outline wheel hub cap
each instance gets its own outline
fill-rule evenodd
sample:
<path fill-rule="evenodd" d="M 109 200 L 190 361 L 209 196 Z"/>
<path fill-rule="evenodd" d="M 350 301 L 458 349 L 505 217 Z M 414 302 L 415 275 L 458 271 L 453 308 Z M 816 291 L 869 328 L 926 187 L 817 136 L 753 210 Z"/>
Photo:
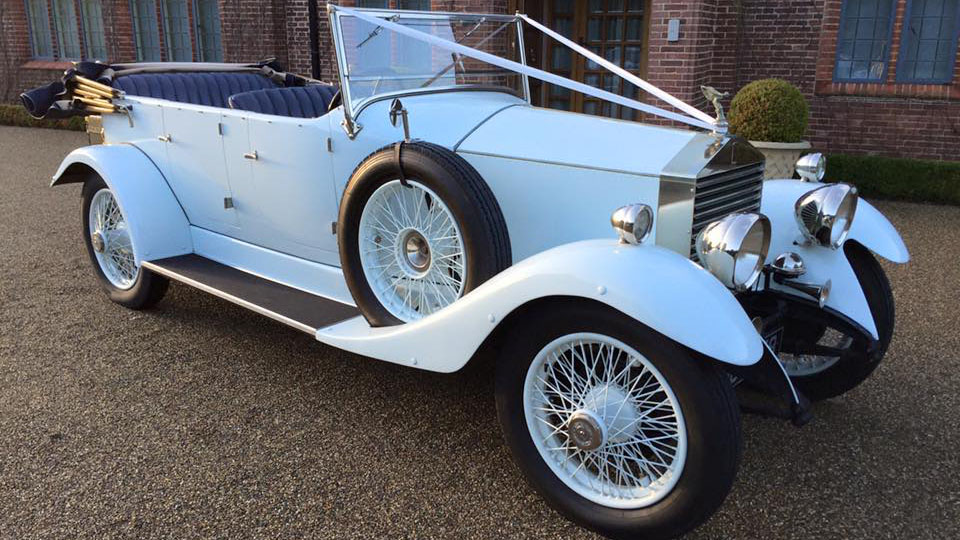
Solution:
<path fill-rule="evenodd" d="M 587 451 L 595 450 L 601 446 L 606 442 L 606 428 L 602 421 L 593 411 L 587 410 L 579 410 L 572 414 L 569 421 L 568 430 L 571 440 L 577 448 Z"/>
<path fill-rule="evenodd" d="M 413 230 L 409 230 L 403 238 L 402 243 L 402 249 L 403 259 L 410 268 L 417 274 L 425 272 L 429 269 L 431 261 L 431 256 L 429 244 L 420 232 Z"/>
<path fill-rule="evenodd" d="M 91 243 L 94 250 L 98 253 L 103 253 L 105 250 L 105 242 L 104 238 L 100 232 L 96 232 L 91 235 Z"/>

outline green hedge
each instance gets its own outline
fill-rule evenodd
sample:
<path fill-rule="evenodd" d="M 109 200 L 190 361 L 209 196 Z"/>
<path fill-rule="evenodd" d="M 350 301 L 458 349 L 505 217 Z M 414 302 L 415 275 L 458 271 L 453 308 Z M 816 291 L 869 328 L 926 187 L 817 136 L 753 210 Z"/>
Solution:
<path fill-rule="evenodd" d="M 62 120 L 38 120 L 31 117 L 21 105 L 5 104 L 0 104 L 0 125 L 4 125 L 26 127 L 34 127 L 83 131 L 85 130 L 84 121 L 82 117 L 74 117 Z"/>
<path fill-rule="evenodd" d="M 960 205 L 960 162 L 944 161 L 932 161 L 872 156 L 858 156 L 838 154 L 828 155 L 827 163 L 826 182 L 845 182 L 855 185 L 864 197 L 902 200 L 956 205 Z"/>

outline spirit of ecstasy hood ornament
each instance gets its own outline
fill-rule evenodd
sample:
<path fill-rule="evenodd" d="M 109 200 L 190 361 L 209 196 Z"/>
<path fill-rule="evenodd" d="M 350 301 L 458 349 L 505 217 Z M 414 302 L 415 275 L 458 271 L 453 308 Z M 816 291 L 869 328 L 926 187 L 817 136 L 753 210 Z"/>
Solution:
<path fill-rule="evenodd" d="M 714 106 L 716 113 L 716 123 L 718 127 L 727 127 L 728 125 L 720 99 L 730 96 L 728 92 L 721 92 L 710 86 L 701 85 L 701 90 L 706 99 Z"/>

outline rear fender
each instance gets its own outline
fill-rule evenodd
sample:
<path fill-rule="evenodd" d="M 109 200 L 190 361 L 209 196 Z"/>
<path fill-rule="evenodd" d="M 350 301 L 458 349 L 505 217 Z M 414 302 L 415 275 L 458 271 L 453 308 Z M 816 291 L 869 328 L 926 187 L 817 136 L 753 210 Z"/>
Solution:
<path fill-rule="evenodd" d="M 560 296 L 585 298 L 606 304 L 665 336 L 708 357 L 733 365 L 751 365 L 760 358 L 763 350 L 760 337 L 735 297 L 717 279 L 689 260 L 672 251 L 652 245 L 632 246 L 601 239 L 570 243 L 534 255 L 505 270 L 445 309 L 416 322 L 391 327 L 371 328 L 361 316 L 318 331 L 316 339 L 342 349 L 379 359 L 434 371 L 451 372 L 461 368 L 499 323 L 515 310 L 535 300 Z M 522 320 L 512 316 L 511 323 L 522 324 Z"/>
<path fill-rule="evenodd" d="M 836 250 L 818 245 L 802 245 L 800 232 L 794 216 L 795 202 L 804 194 L 824 184 L 791 180 L 772 180 L 764 182 L 761 210 L 771 221 L 772 237 L 767 263 L 771 263 L 780 254 L 787 251 L 797 252 L 804 260 L 807 270 L 801 280 L 817 284 L 824 284 L 828 279 L 832 281 L 832 287 L 826 305 L 842 313 L 867 329 L 873 337 L 877 339 L 877 330 L 862 288 L 842 248 Z M 847 241 L 858 242 L 875 254 L 893 262 L 902 263 L 909 261 L 909 253 L 896 229 L 878 210 L 865 200 L 860 199 Z M 772 282 L 770 287 L 789 294 L 805 297 L 802 293 Z"/>
<path fill-rule="evenodd" d="M 53 178 L 51 186 L 85 182 L 92 173 L 98 174 L 112 191 L 127 222 L 133 240 L 135 261 L 139 264 L 145 260 L 154 260 L 193 252 L 189 224 L 183 210 L 163 176 L 151 160 L 135 146 L 120 144 L 90 146 L 76 149 L 65 158 Z"/>

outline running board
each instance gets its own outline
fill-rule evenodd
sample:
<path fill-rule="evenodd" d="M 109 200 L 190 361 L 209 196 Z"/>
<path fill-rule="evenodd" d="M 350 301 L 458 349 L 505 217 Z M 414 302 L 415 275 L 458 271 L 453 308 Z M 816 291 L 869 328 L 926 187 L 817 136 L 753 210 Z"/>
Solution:
<path fill-rule="evenodd" d="M 280 284 L 194 254 L 189 254 L 159 260 L 142 262 L 142 267 L 156 273 L 199 289 L 266 316 L 312 335 L 316 335 L 317 330 L 360 315 L 356 307 Z"/>

